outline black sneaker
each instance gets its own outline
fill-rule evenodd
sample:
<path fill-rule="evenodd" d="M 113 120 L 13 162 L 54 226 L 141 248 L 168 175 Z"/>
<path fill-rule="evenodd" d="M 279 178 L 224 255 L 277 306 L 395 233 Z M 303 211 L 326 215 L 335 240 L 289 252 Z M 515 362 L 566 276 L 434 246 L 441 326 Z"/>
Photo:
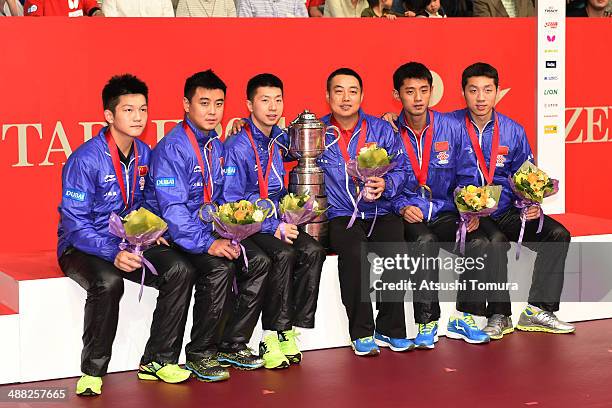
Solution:
<path fill-rule="evenodd" d="M 218 363 L 216 354 L 212 354 L 204 357 L 198 361 L 188 360 L 185 365 L 185 367 L 192 372 L 195 377 L 199 380 L 207 382 L 214 382 L 223 381 L 229 379 L 230 377 L 229 371 Z"/>
<path fill-rule="evenodd" d="M 242 350 L 233 352 L 219 352 L 217 356 L 217 360 L 222 367 L 228 367 L 232 366 L 235 368 L 245 370 L 252 370 L 260 368 L 264 365 L 264 360 L 258 356 L 254 355 L 251 349 L 246 348 Z"/>

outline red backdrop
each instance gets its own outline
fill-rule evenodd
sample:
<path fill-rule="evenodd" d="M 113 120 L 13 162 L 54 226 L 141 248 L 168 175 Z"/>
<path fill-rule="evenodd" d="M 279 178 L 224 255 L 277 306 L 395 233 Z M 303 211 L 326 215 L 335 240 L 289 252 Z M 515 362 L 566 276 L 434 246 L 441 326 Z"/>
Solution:
<path fill-rule="evenodd" d="M 0 211 L 3 217 L 2 251 L 29 251 L 54 248 L 62 164 L 66 158 L 62 135 L 73 151 L 87 135 L 100 129 L 90 123 L 103 120 L 100 93 L 105 82 L 113 74 L 128 72 L 136 74 L 148 83 L 150 90 L 150 122 L 145 138 L 151 145 L 163 131 L 162 121 L 182 118 L 182 88 L 186 77 L 199 70 L 213 68 L 228 84 L 225 121 L 245 114 L 245 84 L 250 77 L 260 72 L 273 72 L 285 82 L 285 115 L 288 123 L 305 107 L 321 115 L 326 114 L 325 79 L 333 69 L 349 65 L 364 77 L 365 111 L 374 114 L 401 109 L 391 96 L 393 70 L 402 63 L 412 60 L 422 61 L 440 76 L 443 86 L 436 82 L 437 93 L 443 96 L 436 109 L 445 111 L 462 108 L 460 76 L 466 66 L 476 61 L 486 61 L 499 68 L 502 77 L 500 87 L 507 91 L 498 108 L 525 126 L 534 149 L 535 111 L 536 24 L 534 19 L 494 19 L 429 21 L 425 19 L 412 19 L 403 21 L 319 19 L 307 20 L 229 19 L 5 19 L 0 26 L 0 37 L 8 39 L 0 49 L 0 77 L 3 83 L 0 98 L 0 167 L 3 183 Z M 596 89 L 592 78 L 586 90 Z M 591 104 L 586 94 L 582 103 Z"/>
<path fill-rule="evenodd" d="M 567 60 L 566 113 L 566 212 L 571 212 L 607 218 L 612 218 L 612 134 L 609 129 L 612 122 L 612 79 L 610 75 L 612 60 L 611 46 L 612 42 L 612 19 L 568 19 L 566 53 Z"/>

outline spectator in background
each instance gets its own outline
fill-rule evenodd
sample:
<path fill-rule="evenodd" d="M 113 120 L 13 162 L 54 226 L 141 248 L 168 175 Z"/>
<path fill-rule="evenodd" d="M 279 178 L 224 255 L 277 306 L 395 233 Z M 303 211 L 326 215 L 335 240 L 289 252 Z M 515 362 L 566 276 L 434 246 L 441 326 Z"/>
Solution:
<path fill-rule="evenodd" d="M 240 0 L 238 7 L 238 17 L 308 17 L 308 14 L 304 0 Z"/>
<path fill-rule="evenodd" d="M 178 0 L 176 8 L 176 17 L 237 17 L 236 8 L 234 0 Z"/>
<path fill-rule="evenodd" d="M 606 9 L 609 5 L 609 0 L 586 0 L 584 7 L 580 8 L 567 9 L 567 17 L 604 17 Z"/>
<path fill-rule="evenodd" d="M 72 0 L 27 0 L 24 7 L 26 16 L 32 16 L 36 17 L 45 16 L 58 16 L 77 17 L 88 16 L 105 17 L 99 6 L 97 0 L 82 0 L 78 1 Z"/>
<path fill-rule="evenodd" d="M 445 18 L 446 16 L 445 12 L 441 7 L 440 0 L 423 0 L 419 8 L 416 13 L 416 17 L 437 18 Z"/>
<path fill-rule="evenodd" d="M 531 17 L 536 15 L 534 3 L 534 0 L 473 0 L 473 15 L 476 17 Z"/>
<path fill-rule="evenodd" d="M 325 3 L 325 0 L 307 0 L 306 3 L 307 10 L 310 17 L 323 17 L 323 7 Z"/>
<path fill-rule="evenodd" d="M 102 4 L 102 11 L 106 17 L 174 17 L 175 15 L 171 0 L 104 0 Z"/>
<path fill-rule="evenodd" d="M 444 11 L 448 17 L 473 17 L 473 7 L 472 0 L 441 0 L 441 6 Z"/>
<path fill-rule="evenodd" d="M 385 17 L 389 19 L 395 19 L 398 17 L 405 17 L 405 14 L 398 13 L 392 10 L 392 0 L 368 0 L 369 7 L 364 10 L 361 14 L 361 17 L 365 17 L 376 18 Z"/>
<path fill-rule="evenodd" d="M 324 10 L 324 17 L 360 17 L 362 12 L 367 8 L 368 8 L 368 4 L 367 0 L 326 0 Z"/>
<path fill-rule="evenodd" d="M 0 16 L 23 16 L 23 7 L 18 0 L 0 0 Z"/>

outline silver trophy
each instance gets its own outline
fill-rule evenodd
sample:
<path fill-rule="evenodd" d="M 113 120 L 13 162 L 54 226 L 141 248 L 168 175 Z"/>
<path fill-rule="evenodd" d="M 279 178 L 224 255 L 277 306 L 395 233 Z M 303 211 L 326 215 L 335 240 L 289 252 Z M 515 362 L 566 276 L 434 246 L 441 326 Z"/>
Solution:
<path fill-rule="evenodd" d="M 325 144 L 325 135 L 328 130 L 334 131 L 337 135 L 336 142 L 340 136 L 340 130 L 334 126 L 327 126 L 312 113 L 305 109 L 288 127 L 289 143 L 289 152 L 292 157 L 298 159 L 298 165 L 291 170 L 289 178 L 289 192 L 296 194 L 307 194 L 314 196 L 319 208 L 323 209 L 327 208 L 327 198 L 325 189 L 324 172 L 317 163 L 317 158 L 330 146 Z M 323 213 L 311 222 L 303 226 L 306 232 L 321 243 L 324 247 L 328 248 L 328 228 L 327 214 Z"/>

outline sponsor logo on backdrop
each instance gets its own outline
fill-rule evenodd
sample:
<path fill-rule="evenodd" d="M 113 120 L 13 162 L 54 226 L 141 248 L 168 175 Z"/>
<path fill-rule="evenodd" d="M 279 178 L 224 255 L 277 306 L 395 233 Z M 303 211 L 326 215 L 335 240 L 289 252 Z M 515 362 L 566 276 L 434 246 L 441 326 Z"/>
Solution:
<path fill-rule="evenodd" d="M 558 89 L 545 89 L 544 91 L 544 95 L 558 95 Z"/>
<path fill-rule="evenodd" d="M 546 68 L 556 68 L 557 66 L 557 61 L 553 61 L 555 60 L 551 61 L 546 61 Z"/>
<path fill-rule="evenodd" d="M 560 10 L 553 6 L 549 6 L 544 10 L 545 14 L 555 14 L 559 12 L 559 11 Z"/>
<path fill-rule="evenodd" d="M 548 125 L 544 126 L 544 134 L 557 134 L 558 129 L 556 125 Z"/>
<path fill-rule="evenodd" d="M 591 143 L 612 142 L 612 132 L 609 131 L 612 126 L 612 106 L 597 106 L 595 107 L 571 107 L 566 109 L 565 139 L 566 143 Z"/>
<path fill-rule="evenodd" d="M 546 37 L 548 42 L 554 42 L 556 39 L 556 35 L 547 35 Z"/>
<path fill-rule="evenodd" d="M 545 103 L 544 106 L 546 108 L 557 108 L 560 106 L 556 103 Z"/>
<path fill-rule="evenodd" d="M 554 81 L 559 80 L 559 77 L 557 76 L 546 76 L 545 75 L 544 80 L 550 81 Z"/>
<path fill-rule="evenodd" d="M 543 51 L 545 52 L 544 53 L 548 54 L 557 53 L 560 51 L 556 49 L 547 49 Z"/>
<path fill-rule="evenodd" d="M 552 22 L 546 22 L 544 26 L 546 28 L 554 29 L 558 28 L 558 22 L 554 21 Z"/>

